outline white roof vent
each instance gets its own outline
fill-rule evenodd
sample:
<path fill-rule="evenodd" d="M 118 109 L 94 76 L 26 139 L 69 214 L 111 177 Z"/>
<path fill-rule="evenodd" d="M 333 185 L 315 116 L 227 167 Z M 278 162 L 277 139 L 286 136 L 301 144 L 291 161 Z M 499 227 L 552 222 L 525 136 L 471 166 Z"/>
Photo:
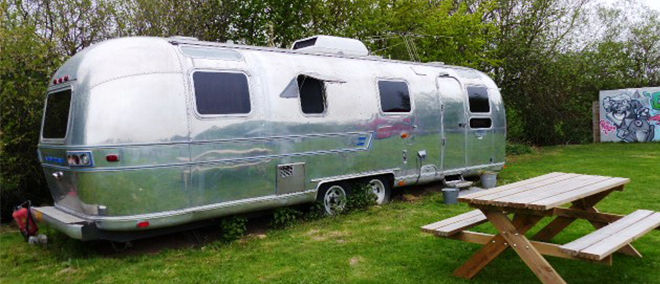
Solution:
<path fill-rule="evenodd" d="M 363 56 L 367 56 L 369 52 L 365 45 L 360 41 L 354 39 L 323 35 L 315 36 L 295 41 L 292 47 L 293 50 L 297 50 L 314 53 L 327 53 L 343 55 Z"/>
<path fill-rule="evenodd" d="M 168 38 L 168 39 L 172 40 L 189 41 L 198 41 L 198 38 L 194 37 L 184 36 L 180 36 L 176 35 Z"/>

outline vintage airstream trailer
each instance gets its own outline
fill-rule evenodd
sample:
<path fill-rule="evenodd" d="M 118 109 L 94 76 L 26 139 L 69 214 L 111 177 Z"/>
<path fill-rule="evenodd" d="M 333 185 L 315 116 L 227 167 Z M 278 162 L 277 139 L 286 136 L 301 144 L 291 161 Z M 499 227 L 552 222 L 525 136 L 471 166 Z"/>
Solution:
<path fill-rule="evenodd" d="M 32 208 L 36 218 L 77 239 L 127 240 L 217 217 L 320 200 L 329 213 L 342 207 L 353 182 L 370 183 L 380 203 L 388 201 L 390 188 L 476 174 L 484 170 L 500 170 L 504 164 L 506 126 L 504 108 L 498 88 L 488 76 L 476 70 L 433 63 L 395 61 L 369 55 L 366 46 L 358 40 L 326 36 L 317 36 L 297 41 L 290 50 L 199 41 L 193 38 L 176 37 L 170 38 L 133 37 L 108 40 L 85 49 L 67 61 L 55 74 L 48 89 L 38 155 L 54 201 L 54 206 Z"/>

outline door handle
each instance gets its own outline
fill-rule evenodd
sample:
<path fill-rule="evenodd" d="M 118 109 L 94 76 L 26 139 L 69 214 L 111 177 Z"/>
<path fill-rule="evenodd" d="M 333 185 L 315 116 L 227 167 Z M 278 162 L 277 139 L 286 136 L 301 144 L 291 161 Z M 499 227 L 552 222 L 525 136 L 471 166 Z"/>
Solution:
<path fill-rule="evenodd" d="M 461 127 L 465 127 L 466 125 L 466 123 L 459 123 L 458 126 Z"/>

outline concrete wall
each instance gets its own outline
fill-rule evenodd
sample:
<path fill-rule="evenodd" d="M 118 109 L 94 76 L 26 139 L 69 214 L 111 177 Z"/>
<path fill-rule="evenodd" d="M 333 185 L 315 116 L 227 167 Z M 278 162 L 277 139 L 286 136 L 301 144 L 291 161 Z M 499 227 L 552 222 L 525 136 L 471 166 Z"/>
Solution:
<path fill-rule="evenodd" d="M 646 88 L 612 90 L 600 91 L 599 101 L 600 105 L 600 142 L 639 142 L 660 141 L 660 87 L 646 87 Z"/>

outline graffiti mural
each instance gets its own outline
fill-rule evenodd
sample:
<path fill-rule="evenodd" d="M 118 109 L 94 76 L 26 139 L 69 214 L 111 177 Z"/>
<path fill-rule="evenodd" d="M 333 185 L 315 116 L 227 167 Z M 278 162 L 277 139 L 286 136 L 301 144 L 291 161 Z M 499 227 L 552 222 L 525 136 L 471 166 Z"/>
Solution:
<path fill-rule="evenodd" d="M 650 88 L 628 89 L 600 91 L 600 123 L 601 141 L 614 142 L 639 142 L 660 141 L 660 87 L 654 87 Z"/>

